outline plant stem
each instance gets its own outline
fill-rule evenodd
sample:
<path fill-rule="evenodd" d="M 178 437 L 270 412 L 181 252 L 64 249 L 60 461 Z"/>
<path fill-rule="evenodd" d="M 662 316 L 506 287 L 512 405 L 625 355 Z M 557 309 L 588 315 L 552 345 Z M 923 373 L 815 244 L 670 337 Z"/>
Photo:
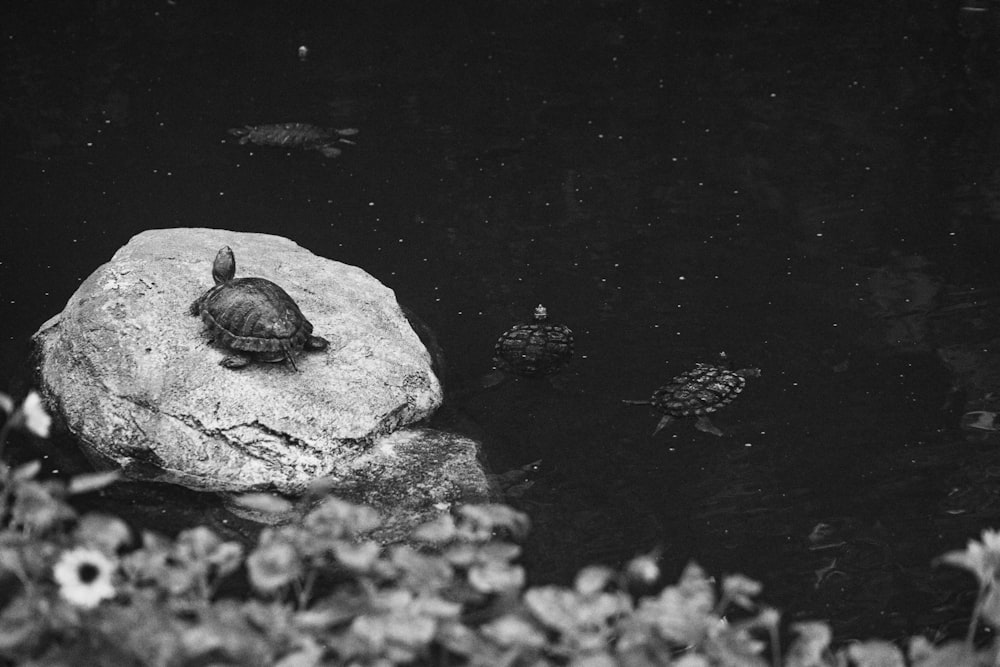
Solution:
<path fill-rule="evenodd" d="M 13 412 L 0 428 L 0 462 L 2 462 L 3 453 L 8 435 L 14 424 L 17 421 L 20 414 L 20 409 Z"/>
<path fill-rule="evenodd" d="M 973 642 L 975 631 L 978 625 L 980 613 L 982 609 L 987 591 L 990 584 L 984 582 L 981 586 L 974 606 L 968 630 L 966 634 L 965 643 L 970 653 L 973 648 Z"/>

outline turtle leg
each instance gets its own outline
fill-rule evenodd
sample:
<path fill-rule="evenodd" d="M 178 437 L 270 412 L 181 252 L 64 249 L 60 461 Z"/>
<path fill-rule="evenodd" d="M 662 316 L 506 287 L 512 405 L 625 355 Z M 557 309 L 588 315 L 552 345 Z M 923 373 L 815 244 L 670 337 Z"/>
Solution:
<path fill-rule="evenodd" d="M 326 349 L 329 345 L 329 341 L 321 337 L 310 335 L 305 342 L 304 349 L 311 351 L 318 351 Z"/>
<path fill-rule="evenodd" d="M 702 415 L 697 418 L 695 426 L 698 430 L 718 436 L 722 436 L 724 435 L 723 431 L 713 424 L 707 416 Z"/>
<path fill-rule="evenodd" d="M 288 344 L 283 344 L 282 349 L 284 353 L 285 358 L 291 365 L 294 371 L 298 371 L 294 358 L 293 351 Z"/>
<path fill-rule="evenodd" d="M 220 365 L 226 368 L 233 369 L 238 369 L 249 365 L 252 360 L 252 355 L 235 353 L 225 357 L 220 361 Z"/>
<path fill-rule="evenodd" d="M 658 434 L 661 430 L 673 421 L 674 421 L 674 417 L 670 415 L 664 415 L 659 422 L 656 427 L 652 435 L 654 436 Z"/>

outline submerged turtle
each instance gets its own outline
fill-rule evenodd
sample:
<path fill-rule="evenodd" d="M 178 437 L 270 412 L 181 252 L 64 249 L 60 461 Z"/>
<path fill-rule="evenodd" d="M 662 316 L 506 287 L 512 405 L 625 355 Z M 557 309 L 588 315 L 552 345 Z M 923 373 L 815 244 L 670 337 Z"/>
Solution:
<path fill-rule="evenodd" d="M 494 355 L 495 371 L 484 378 L 483 385 L 489 387 L 499 384 L 509 374 L 530 377 L 539 377 L 554 374 L 563 368 L 572 358 L 574 351 L 574 337 L 572 331 L 565 325 L 548 323 L 547 309 L 541 304 L 535 308 L 531 323 L 518 324 L 501 334 L 495 345 Z"/>
<path fill-rule="evenodd" d="M 347 137 L 356 135 L 358 131 L 353 128 L 324 128 L 306 123 L 293 122 L 287 123 L 246 126 L 228 130 L 229 134 L 239 137 L 239 144 L 251 143 L 262 146 L 293 147 L 318 150 L 326 157 L 335 157 L 340 155 L 342 151 L 336 144 L 354 144 Z"/>
<path fill-rule="evenodd" d="M 654 431 L 653 436 L 678 417 L 697 416 L 695 427 L 704 432 L 720 436 L 724 433 L 711 422 L 707 415 L 730 403 L 742 392 L 748 377 L 760 376 L 759 368 L 748 368 L 733 370 L 712 364 L 698 363 L 694 368 L 675 377 L 663 386 L 657 389 L 649 401 L 624 401 L 634 405 L 651 405 L 664 414 Z"/>
<path fill-rule="evenodd" d="M 235 278 L 235 257 L 230 247 L 226 246 L 217 252 L 212 271 L 215 285 L 193 303 L 190 309 L 192 315 L 200 315 L 216 342 L 233 352 L 219 363 L 225 367 L 233 369 L 244 367 L 254 359 L 267 362 L 287 361 L 296 369 L 293 353 L 301 349 L 316 351 L 326 349 L 329 341 L 312 334 L 313 326 L 304 316 L 292 298 L 277 284 L 262 278 Z"/>

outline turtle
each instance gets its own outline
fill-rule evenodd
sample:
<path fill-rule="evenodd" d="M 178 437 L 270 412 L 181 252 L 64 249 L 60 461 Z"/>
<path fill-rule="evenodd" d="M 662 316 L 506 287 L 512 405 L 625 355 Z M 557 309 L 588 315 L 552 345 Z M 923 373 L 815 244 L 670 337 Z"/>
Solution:
<path fill-rule="evenodd" d="M 318 150 L 327 158 L 339 156 L 342 151 L 336 144 L 355 144 L 352 140 L 344 138 L 358 134 L 358 130 L 354 128 L 325 128 L 306 123 L 291 122 L 285 123 L 258 125 L 246 125 L 241 128 L 233 128 L 227 131 L 231 135 L 240 137 L 239 144 L 251 143 L 262 146 L 293 147 Z"/>
<path fill-rule="evenodd" d="M 501 335 L 496 342 L 494 350 L 494 362 L 498 369 L 529 377 L 536 377 L 554 374 L 563 368 L 572 358 L 574 351 L 574 333 L 565 325 L 548 323 L 548 313 L 546 307 L 540 304 L 534 309 L 532 321 L 528 323 L 515 325 Z"/>
<path fill-rule="evenodd" d="M 730 403 L 743 391 L 747 378 L 760 376 L 760 368 L 748 368 L 733 370 L 715 364 L 697 363 L 693 369 L 681 373 L 656 390 L 649 400 L 642 401 L 628 400 L 624 402 L 634 405 L 650 405 L 664 414 L 653 432 L 654 436 L 676 418 L 697 416 L 695 426 L 698 430 L 718 436 L 724 435 L 722 431 L 711 422 L 707 415 Z"/>
<path fill-rule="evenodd" d="M 236 267 L 234 254 L 230 246 L 224 246 L 217 253 L 211 271 L 216 284 L 191 304 L 190 314 L 201 317 L 215 341 L 233 353 L 222 359 L 220 365 L 232 369 L 244 368 L 253 360 L 272 362 L 286 361 L 297 371 L 293 353 L 299 350 L 319 351 L 326 349 L 330 343 L 325 339 L 311 334 L 314 328 L 287 292 L 272 281 L 258 277 L 234 278 Z"/>
<path fill-rule="evenodd" d="M 483 384 L 488 387 L 498 384 L 509 374 L 527 377 L 541 377 L 557 373 L 572 359 L 574 352 L 574 335 L 570 328 L 564 325 L 548 323 L 548 310 L 540 303 L 534 310 L 531 322 L 515 325 L 500 335 L 495 344 L 494 357 L 495 371 L 484 378 Z"/>

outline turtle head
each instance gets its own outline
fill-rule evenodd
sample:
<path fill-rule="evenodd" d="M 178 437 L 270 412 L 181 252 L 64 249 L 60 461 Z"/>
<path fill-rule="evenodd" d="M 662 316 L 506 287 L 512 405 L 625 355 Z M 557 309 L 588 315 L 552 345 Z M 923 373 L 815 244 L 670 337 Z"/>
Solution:
<path fill-rule="evenodd" d="M 540 303 L 534 310 L 533 317 L 536 322 L 544 322 L 547 318 L 547 309 Z"/>
<path fill-rule="evenodd" d="M 218 251 L 214 261 L 212 273 L 214 281 L 218 285 L 233 279 L 236 269 L 235 258 L 233 252 L 229 246 L 225 246 Z"/>

